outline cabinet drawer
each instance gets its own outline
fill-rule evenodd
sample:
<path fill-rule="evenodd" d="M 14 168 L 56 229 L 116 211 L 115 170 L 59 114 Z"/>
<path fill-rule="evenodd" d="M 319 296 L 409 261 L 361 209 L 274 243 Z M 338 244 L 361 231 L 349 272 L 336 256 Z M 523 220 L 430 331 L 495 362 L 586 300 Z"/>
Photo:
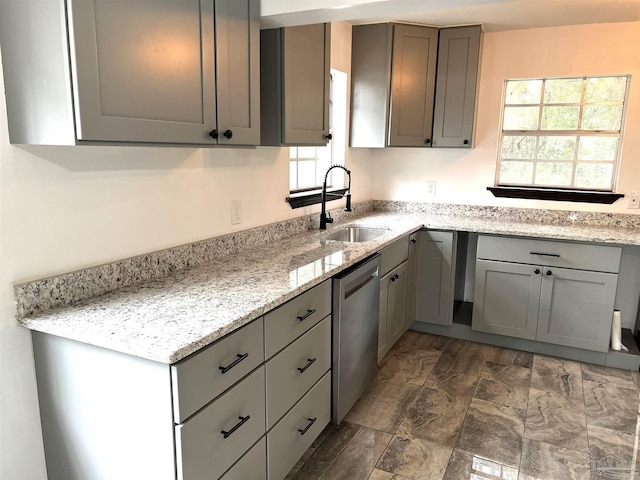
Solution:
<path fill-rule="evenodd" d="M 264 437 L 255 445 L 228 471 L 223 476 L 220 480 L 255 480 L 266 479 L 266 438 Z"/>
<path fill-rule="evenodd" d="M 295 404 L 320 378 L 331 366 L 331 318 L 327 317 L 296 341 L 270 360 L 266 365 L 267 429 L 271 428 L 291 406 Z"/>
<path fill-rule="evenodd" d="M 614 273 L 618 273 L 620 265 L 621 247 L 572 243 L 544 240 L 488 236 L 480 235 L 478 241 L 477 258 L 510 262 L 588 270 Z"/>
<path fill-rule="evenodd" d="M 278 480 L 284 478 L 291 469 L 329 422 L 330 416 L 330 395 L 331 389 L 330 372 L 327 372 L 322 378 L 267 435 L 267 452 L 269 480 Z"/>
<path fill-rule="evenodd" d="M 408 259 L 409 245 L 409 236 L 407 236 L 386 247 L 381 252 L 381 258 L 380 277 L 384 276 L 394 268 L 404 261 Z"/>
<path fill-rule="evenodd" d="M 174 404 L 174 423 L 180 423 L 223 392 L 254 369 L 264 361 L 263 330 L 263 320 L 259 319 L 236 331 L 210 346 L 180 362 L 171 366 L 172 385 Z"/>
<path fill-rule="evenodd" d="M 288 302 L 265 315 L 265 348 L 266 358 L 269 358 L 307 331 L 325 317 L 331 313 L 331 281 L 326 281 L 321 284 L 296 297 Z"/>
<path fill-rule="evenodd" d="M 178 480 L 199 480 L 205 478 L 218 478 L 245 452 L 264 434 L 265 428 L 264 397 L 265 380 L 263 366 L 185 423 L 176 426 L 176 448 Z"/>

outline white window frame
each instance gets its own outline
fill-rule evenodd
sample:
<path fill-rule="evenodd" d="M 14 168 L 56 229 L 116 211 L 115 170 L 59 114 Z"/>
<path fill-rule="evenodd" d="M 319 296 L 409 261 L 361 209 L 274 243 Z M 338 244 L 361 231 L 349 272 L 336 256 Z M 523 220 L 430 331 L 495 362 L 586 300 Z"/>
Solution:
<path fill-rule="evenodd" d="M 614 192 L 617 185 L 620 168 L 622 147 L 630 87 L 631 75 L 588 75 L 576 77 L 553 77 L 514 79 L 505 80 L 503 87 L 500 121 L 500 133 L 497 152 L 497 160 L 494 186 L 499 187 L 513 187 L 544 190 L 545 189 L 583 191 Z M 502 150 L 504 139 L 510 136 L 527 136 L 536 137 L 535 157 L 537 157 L 540 138 L 554 136 L 576 136 L 578 139 L 572 160 L 543 160 L 560 163 L 573 163 L 571 185 L 547 185 L 534 183 L 535 167 L 531 183 L 509 183 L 500 181 L 500 170 L 502 159 Z M 588 105 L 611 105 L 612 103 L 601 102 L 585 103 L 585 90 L 586 80 L 590 78 L 603 78 L 605 77 L 626 77 L 626 83 L 625 96 L 622 105 L 622 109 L 620 130 L 584 130 L 580 129 L 572 130 L 550 130 L 542 129 L 542 118 L 543 106 L 579 106 L 579 127 L 582 122 L 583 106 Z M 617 136 L 618 141 L 614 160 L 610 186 L 606 188 L 596 188 L 575 186 L 575 180 L 576 166 L 581 163 L 592 163 L 587 160 L 581 161 L 577 159 L 579 141 L 581 137 L 601 137 L 603 136 Z M 580 103 L 544 103 L 544 87 L 546 81 L 558 79 L 583 79 L 582 93 Z M 537 106 L 539 109 L 538 128 L 534 130 L 505 130 L 503 126 L 506 107 L 532 107 Z M 509 81 L 542 81 L 541 95 L 539 103 L 511 104 L 506 104 L 507 86 Z M 520 161 L 537 163 L 538 159 L 509 159 L 509 161 Z"/>

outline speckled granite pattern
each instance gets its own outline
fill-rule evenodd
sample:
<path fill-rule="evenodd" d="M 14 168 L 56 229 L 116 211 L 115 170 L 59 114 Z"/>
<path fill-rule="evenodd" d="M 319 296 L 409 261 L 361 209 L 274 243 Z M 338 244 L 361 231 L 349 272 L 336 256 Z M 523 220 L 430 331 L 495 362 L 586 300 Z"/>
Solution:
<path fill-rule="evenodd" d="M 173 363 L 209 344 L 390 244 L 398 238 L 421 228 L 439 229 L 603 243 L 640 245 L 640 234 L 633 228 L 581 226 L 574 224 L 551 225 L 493 218 L 403 211 L 372 211 L 370 203 L 361 206 L 351 214 L 335 213 L 336 222 L 331 229 L 350 223 L 388 228 L 390 232 L 370 242 L 353 244 L 324 240 L 325 233 L 314 229 L 315 215 L 141 256 L 15 287 L 20 313 L 28 315 L 18 321 L 25 327 L 165 363 Z"/>
<path fill-rule="evenodd" d="M 240 251 L 280 240 L 296 234 L 318 228 L 319 224 L 318 215 L 309 215 L 293 219 L 162 250 L 43 279 L 19 284 L 14 287 L 18 318 L 73 304 L 84 299 L 95 297 L 120 288 L 165 276 L 172 272 L 199 265 L 210 261 L 214 258 L 236 253 Z M 354 205 L 352 214 L 339 210 L 331 212 L 337 222 L 361 215 L 372 210 L 374 202 L 364 202 Z"/>

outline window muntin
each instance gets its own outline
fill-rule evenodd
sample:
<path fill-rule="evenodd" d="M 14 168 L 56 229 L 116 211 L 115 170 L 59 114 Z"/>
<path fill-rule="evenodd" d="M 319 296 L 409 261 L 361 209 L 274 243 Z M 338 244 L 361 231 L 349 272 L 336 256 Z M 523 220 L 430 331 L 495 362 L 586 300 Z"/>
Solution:
<path fill-rule="evenodd" d="M 629 76 L 608 76 L 604 77 L 587 77 L 519 80 L 507 80 L 505 86 L 502 126 L 496 185 L 503 186 L 613 191 L 619 160 L 626 100 L 629 80 Z"/>

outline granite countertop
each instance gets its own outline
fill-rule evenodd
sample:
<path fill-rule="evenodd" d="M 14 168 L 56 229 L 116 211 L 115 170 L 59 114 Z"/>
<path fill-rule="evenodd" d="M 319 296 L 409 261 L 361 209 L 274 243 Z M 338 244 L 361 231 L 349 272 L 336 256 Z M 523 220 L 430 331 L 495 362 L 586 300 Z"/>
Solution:
<path fill-rule="evenodd" d="M 373 212 L 332 226 L 328 231 L 349 224 L 354 224 L 386 228 L 389 232 L 369 242 L 349 243 L 325 240 L 326 232 L 312 230 L 232 254 L 215 258 L 202 265 L 172 272 L 164 277 L 117 289 L 100 296 L 83 300 L 73 305 L 27 316 L 19 321 L 24 327 L 167 364 L 174 363 L 231 332 L 401 238 L 423 227 L 437 229 L 602 243 L 640 245 L 640 235 L 637 230 L 628 228 L 546 224 L 451 215 L 427 215 L 423 213 Z"/>

